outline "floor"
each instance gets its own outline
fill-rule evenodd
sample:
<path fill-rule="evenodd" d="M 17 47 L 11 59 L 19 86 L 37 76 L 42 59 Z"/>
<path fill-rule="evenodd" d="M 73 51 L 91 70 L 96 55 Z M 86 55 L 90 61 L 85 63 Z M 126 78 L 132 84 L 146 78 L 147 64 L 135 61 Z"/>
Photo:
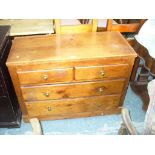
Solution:
<path fill-rule="evenodd" d="M 72 119 L 59 120 L 49 121 L 42 121 L 42 126 L 44 134 L 45 135 L 74 135 L 72 134 L 81 135 L 117 135 L 121 122 L 122 122 L 120 114 L 116 115 L 99 116 L 86 118 Z M 142 109 L 142 101 L 131 89 L 129 85 L 126 97 L 124 102 L 124 106 L 126 107 L 130 110 L 130 114 L 135 126 L 140 133 L 141 133 L 143 129 L 143 125 L 145 114 L 145 113 Z M 0 135 L 31 135 L 32 133 L 32 129 L 30 123 L 25 123 L 23 121 L 20 128 L 10 129 L 4 128 L 0 128 Z"/>

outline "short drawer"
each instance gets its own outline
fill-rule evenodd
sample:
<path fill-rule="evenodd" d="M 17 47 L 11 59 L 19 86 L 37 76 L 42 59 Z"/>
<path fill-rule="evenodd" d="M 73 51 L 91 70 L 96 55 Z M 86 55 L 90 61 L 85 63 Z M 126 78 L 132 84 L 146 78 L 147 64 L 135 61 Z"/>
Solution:
<path fill-rule="evenodd" d="M 21 85 L 22 84 L 36 84 L 43 83 L 60 82 L 68 82 L 73 80 L 73 68 L 65 68 L 61 69 L 57 69 L 45 70 L 27 71 L 20 71 L 16 72 L 18 73 L 19 80 Z"/>
<path fill-rule="evenodd" d="M 22 92 L 24 100 L 27 101 L 46 100 L 55 99 L 68 98 L 85 97 L 90 96 L 94 96 L 110 94 L 119 94 L 122 92 L 125 80 L 126 79 L 120 79 L 118 80 L 110 80 L 104 81 L 88 82 L 84 82 L 65 84 L 59 84 L 51 85 L 37 86 L 25 87 L 21 87 Z"/>
<path fill-rule="evenodd" d="M 55 100 L 45 101 L 31 102 L 27 102 L 25 103 L 27 108 L 28 114 L 30 117 L 50 115 L 56 115 L 71 114 L 88 112 L 92 112 L 99 111 L 103 112 L 108 111 L 115 109 L 119 107 L 120 97 L 120 95 L 109 95 L 105 96 L 91 97 L 83 98 L 69 99 Z"/>
<path fill-rule="evenodd" d="M 121 78 L 128 77 L 128 68 L 129 68 L 127 64 L 122 64 L 118 65 L 112 65 L 96 66 L 80 67 L 75 67 L 75 80 L 89 80 L 96 79 L 113 78 Z"/>

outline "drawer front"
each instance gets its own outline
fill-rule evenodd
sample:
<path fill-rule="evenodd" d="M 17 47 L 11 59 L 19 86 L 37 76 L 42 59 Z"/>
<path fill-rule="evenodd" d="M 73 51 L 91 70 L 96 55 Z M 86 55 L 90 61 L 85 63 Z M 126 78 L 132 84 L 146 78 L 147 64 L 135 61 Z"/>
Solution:
<path fill-rule="evenodd" d="M 128 66 L 127 64 L 124 64 L 120 65 L 113 65 L 97 66 L 81 67 L 75 67 L 75 79 L 78 80 L 87 80 L 96 79 L 113 78 L 121 78 L 128 77 Z"/>
<path fill-rule="evenodd" d="M 54 99 L 69 98 L 84 97 L 91 96 L 95 96 L 109 94 L 119 94 L 122 92 L 125 80 L 124 79 L 121 79 L 117 80 L 102 81 L 92 82 L 83 82 L 79 83 L 63 84 L 51 85 L 37 86 L 25 87 L 21 87 L 22 92 L 24 100 L 27 101 L 46 100 Z"/>
<path fill-rule="evenodd" d="M 43 83 L 60 82 L 68 82 L 73 80 L 73 69 L 71 68 L 64 68 L 62 69 L 56 69 L 46 70 L 30 71 L 20 71 L 16 72 L 18 73 L 19 80 L 21 85 L 22 84 L 36 84 Z"/>
<path fill-rule="evenodd" d="M 30 117 L 38 116 L 53 115 L 69 114 L 78 113 L 90 112 L 99 111 L 103 112 L 107 110 L 107 111 L 110 110 L 115 109 L 118 107 L 119 107 L 120 96 L 118 95 L 110 95 L 106 96 L 102 96 L 94 97 L 83 98 L 69 99 L 55 100 L 45 101 L 31 102 L 27 102 L 25 103 L 27 108 L 28 113 Z"/>

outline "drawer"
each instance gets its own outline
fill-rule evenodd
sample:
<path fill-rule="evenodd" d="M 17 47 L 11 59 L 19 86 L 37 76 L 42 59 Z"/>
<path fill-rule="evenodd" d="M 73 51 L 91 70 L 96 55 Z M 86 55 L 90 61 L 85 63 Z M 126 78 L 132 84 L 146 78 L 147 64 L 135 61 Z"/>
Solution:
<path fill-rule="evenodd" d="M 88 112 L 92 112 L 99 111 L 103 112 L 115 109 L 119 107 L 120 97 L 120 95 L 109 95 L 105 96 L 92 97 L 82 98 L 71 99 L 53 100 L 46 101 L 30 102 L 25 102 L 28 113 L 29 116 L 31 117 L 49 115 L 56 115 L 71 114 Z"/>
<path fill-rule="evenodd" d="M 127 77 L 129 76 L 128 69 L 129 68 L 127 64 L 121 64 L 119 65 L 110 65 L 96 66 L 80 67 L 75 67 L 75 80 L 89 80 L 96 79 L 113 78 L 122 78 Z"/>
<path fill-rule="evenodd" d="M 22 92 L 24 100 L 27 101 L 46 100 L 55 99 L 68 98 L 85 97 L 90 96 L 94 96 L 110 94 L 119 94 L 122 92 L 125 80 L 126 79 L 120 79 L 118 80 L 110 80 L 104 81 L 88 82 L 84 82 L 65 84 L 59 84 L 51 85 L 37 86 L 25 87 L 21 87 Z"/>
<path fill-rule="evenodd" d="M 73 68 L 65 68 L 61 69 L 57 69 L 45 70 L 27 71 L 18 71 L 17 74 L 18 72 L 18 76 L 20 83 L 21 84 L 36 84 L 43 83 L 60 82 L 68 82 L 73 80 Z"/>

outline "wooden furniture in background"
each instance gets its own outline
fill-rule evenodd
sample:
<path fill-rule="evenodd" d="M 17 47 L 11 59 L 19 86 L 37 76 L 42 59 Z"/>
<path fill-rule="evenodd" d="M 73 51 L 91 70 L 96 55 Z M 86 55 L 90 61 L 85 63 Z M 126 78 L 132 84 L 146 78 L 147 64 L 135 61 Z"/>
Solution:
<path fill-rule="evenodd" d="M 113 114 L 121 112 L 119 107 L 123 104 L 129 80 L 136 54 L 119 32 L 93 32 L 91 33 L 71 34 L 57 35 L 22 37 L 15 38 L 13 44 L 10 54 L 7 61 L 7 65 L 9 69 L 23 114 L 24 121 L 28 121 L 32 118 L 38 118 L 39 120 L 58 119 L 80 117 L 85 117 L 97 115 Z"/>
<path fill-rule="evenodd" d="M 108 19 L 107 24 L 107 30 L 110 31 L 118 31 L 122 33 L 123 35 L 127 40 L 132 47 L 136 50 L 135 48 L 136 44 L 135 35 L 137 34 L 139 30 L 146 20 L 147 19 L 122 19 L 116 20 L 117 24 L 115 24 L 113 23 L 113 19 Z M 131 80 L 131 82 L 135 81 L 136 76 L 138 69 L 138 68 L 140 61 L 139 57 L 137 57 L 135 61 L 135 62 L 131 76 L 130 82 Z"/>
<path fill-rule="evenodd" d="M 6 60 L 10 51 L 11 45 L 12 43 L 9 37 L 10 26 L 0 26 L 0 127 L 20 127 L 21 119 L 21 113 L 17 99 L 9 73 L 7 68 L 5 64 L 6 62 Z"/>
<path fill-rule="evenodd" d="M 107 19 L 97 19 L 97 32 L 100 32 L 107 31 Z M 82 23 L 83 24 L 92 24 L 93 19 L 84 19 L 79 21 Z M 114 24 L 116 24 L 118 23 L 114 20 L 112 20 L 113 25 Z"/>
<path fill-rule="evenodd" d="M 154 79 L 155 75 L 155 58 L 151 57 L 147 49 L 142 45 L 136 41 L 135 47 L 134 48 L 138 55 L 140 61 L 141 58 L 144 62 L 140 67 L 139 66 L 139 64 L 136 68 L 135 73 L 137 73 L 137 68 L 140 68 L 141 68 L 141 69 L 140 73 L 136 76 L 136 74 L 134 77 L 132 82 L 131 80 L 131 87 L 134 92 L 138 95 L 140 96 L 143 101 L 143 109 L 146 110 L 147 110 L 148 105 L 149 101 L 149 97 L 147 89 L 148 79 L 149 75 L 151 75 Z"/>
<path fill-rule="evenodd" d="M 107 31 L 107 26 L 108 22 L 107 24 L 108 20 L 109 19 L 98 19 L 97 31 L 100 32 Z M 114 20 L 112 20 L 112 24 L 119 24 Z"/>
<path fill-rule="evenodd" d="M 136 42 L 134 48 L 138 55 L 139 61 L 141 58 L 140 64 L 141 65 L 136 65 L 136 69 L 135 68 L 133 69 L 138 70 L 134 76 L 131 76 L 131 87 L 135 93 L 137 93 L 142 99 L 144 104 L 143 107 L 144 110 L 147 110 L 148 105 L 149 101 L 149 97 L 147 91 L 147 85 L 149 81 L 155 78 L 155 48 L 154 44 L 155 36 L 155 30 L 154 28 L 155 24 L 155 20 L 151 19 L 148 19 L 143 25 L 139 31 L 139 32 L 135 37 Z M 136 61 L 138 63 L 136 64 L 140 63 Z"/>
<path fill-rule="evenodd" d="M 120 33 L 124 33 L 124 35 L 128 41 L 131 45 L 134 45 L 134 35 L 137 34 L 140 28 L 143 24 L 145 21 L 145 19 L 133 20 L 129 20 L 131 19 L 127 20 L 123 19 L 118 20 L 117 24 L 113 22 L 113 19 L 108 19 L 107 22 L 107 31 L 119 31 Z"/>
<path fill-rule="evenodd" d="M 61 23 L 62 20 L 58 19 L 55 19 L 54 21 L 55 29 L 55 33 L 58 34 L 66 34 L 79 33 L 92 32 L 96 32 L 97 30 L 97 20 L 95 19 L 94 18 L 90 24 L 77 24 L 71 25 L 73 24 L 67 24 L 69 25 Z"/>
<path fill-rule="evenodd" d="M 112 31 L 127 32 L 138 32 L 138 31 L 143 23 L 145 22 L 145 19 L 141 19 L 137 21 L 133 22 L 130 22 L 130 20 L 127 22 L 123 23 L 124 20 L 123 19 L 119 21 L 121 21 L 121 23 L 114 24 L 113 21 L 113 19 L 108 19 L 107 22 L 107 29 L 108 31 Z"/>
<path fill-rule="evenodd" d="M 0 20 L 0 25 L 10 25 L 11 27 L 10 32 L 10 36 L 12 37 L 16 36 L 31 35 L 46 34 L 50 34 L 54 33 L 53 24 L 53 20 L 51 19 L 2 19 L 4 20 Z"/>

